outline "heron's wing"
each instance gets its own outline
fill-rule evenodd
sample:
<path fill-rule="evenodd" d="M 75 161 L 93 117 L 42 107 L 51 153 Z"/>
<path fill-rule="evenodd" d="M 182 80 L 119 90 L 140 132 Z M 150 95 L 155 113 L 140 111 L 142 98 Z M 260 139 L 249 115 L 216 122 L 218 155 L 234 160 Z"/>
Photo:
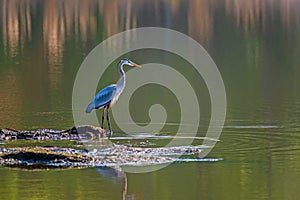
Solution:
<path fill-rule="evenodd" d="M 88 106 L 86 110 L 87 113 L 91 112 L 94 109 L 100 108 L 106 105 L 110 104 L 111 101 L 116 90 L 116 86 L 117 85 L 113 84 L 106 87 L 96 94 L 94 98 Z"/>
<path fill-rule="evenodd" d="M 95 102 L 95 108 L 99 108 L 103 106 L 108 105 L 111 101 L 116 90 L 116 86 L 117 85 L 114 84 L 110 85 L 106 87 L 96 94 L 96 96 L 95 96 L 93 101 Z"/>

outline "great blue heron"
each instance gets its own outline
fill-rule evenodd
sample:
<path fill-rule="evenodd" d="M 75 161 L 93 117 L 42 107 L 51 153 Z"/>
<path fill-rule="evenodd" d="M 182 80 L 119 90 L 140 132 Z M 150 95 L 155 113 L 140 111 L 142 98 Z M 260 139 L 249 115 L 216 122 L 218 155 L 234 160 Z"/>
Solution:
<path fill-rule="evenodd" d="M 112 133 L 109 116 L 109 108 L 114 105 L 119 98 L 124 89 L 126 82 L 125 71 L 124 73 L 123 66 L 126 65 L 132 66 L 136 67 L 141 68 L 141 66 L 127 59 L 123 59 L 119 62 L 118 66 L 119 72 L 121 76 L 117 84 L 113 84 L 106 87 L 96 94 L 95 96 L 86 109 L 86 113 L 90 113 L 93 109 L 98 109 L 103 108 L 102 117 L 102 124 L 101 126 L 103 130 L 104 126 L 104 121 L 105 109 L 106 111 L 106 116 L 109 129 L 110 133 L 108 134 L 112 135 Z"/>

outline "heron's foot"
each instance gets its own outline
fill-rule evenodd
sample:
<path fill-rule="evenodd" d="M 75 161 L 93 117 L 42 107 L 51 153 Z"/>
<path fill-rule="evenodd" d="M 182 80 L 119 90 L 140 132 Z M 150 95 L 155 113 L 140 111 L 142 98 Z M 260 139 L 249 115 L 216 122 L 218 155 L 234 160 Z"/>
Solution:
<path fill-rule="evenodd" d="M 106 130 L 106 136 L 109 138 L 113 135 L 113 131 L 111 130 Z"/>

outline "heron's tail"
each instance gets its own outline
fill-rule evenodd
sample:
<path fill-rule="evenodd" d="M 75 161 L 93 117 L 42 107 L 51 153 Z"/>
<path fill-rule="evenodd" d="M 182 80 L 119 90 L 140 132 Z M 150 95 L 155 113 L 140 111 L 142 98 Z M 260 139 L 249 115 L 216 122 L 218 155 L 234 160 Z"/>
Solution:
<path fill-rule="evenodd" d="M 85 112 L 88 113 L 90 113 L 95 107 L 95 105 L 93 101 L 87 106 L 87 107 Z"/>

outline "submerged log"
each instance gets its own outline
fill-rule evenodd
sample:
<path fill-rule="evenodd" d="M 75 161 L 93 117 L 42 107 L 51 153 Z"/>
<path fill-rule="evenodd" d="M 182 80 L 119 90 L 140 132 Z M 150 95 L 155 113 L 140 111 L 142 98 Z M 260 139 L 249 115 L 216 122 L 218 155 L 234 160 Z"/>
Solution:
<path fill-rule="evenodd" d="M 24 168 L 28 169 L 61 168 L 73 168 L 93 166 L 95 159 L 93 156 L 88 155 L 88 150 L 78 150 L 70 148 L 57 147 L 53 146 L 46 146 L 42 147 L 38 146 L 32 146 L 28 147 L 6 148 L 0 148 L 0 166 Z M 106 132 L 104 129 L 94 126 L 78 126 L 65 130 L 40 129 L 30 130 L 17 130 L 5 128 L 6 129 L 0 129 L 0 141 L 7 140 L 47 140 L 51 141 L 56 140 L 79 141 L 83 138 L 89 140 L 98 140 L 106 137 Z"/>
<path fill-rule="evenodd" d="M 176 156 L 197 154 L 201 152 L 201 148 L 194 146 L 170 147 L 148 148 L 130 147 L 122 145 L 114 145 L 110 147 L 95 148 L 91 153 L 87 150 L 78 150 L 70 148 L 52 147 L 29 147 L 7 148 L 0 148 L 0 166 L 13 167 L 32 169 L 55 168 L 76 168 L 89 167 L 112 166 L 141 166 L 159 164 L 163 164 L 178 161 Z"/>
<path fill-rule="evenodd" d="M 135 148 L 123 146 L 114 146 L 116 147 L 107 148 L 100 150 L 98 157 L 91 154 L 86 150 L 78 150 L 70 148 L 50 147 L 29 147 L 7 148 L 0 148 L 0 166 L 9 167 L 28 169 L 33 169 L 74 168 L 115 166 L 120 165 L 146 165 L 167 163 L 174 161 L 174 158 L 168 157 L 167 156 L 149 155 L 140 148 Z M 145 151 L 149 151 L 149 149 Z"/>
<path fill-rule="evenodd" d="M 91 137 L 97 137 L 104 138 L 106 135 L 106 131 L 103 129 L 99 127 L 93 126 L 76 126 L 66 130 L 61 130 L 43 129 L 29 130 L 27 131 L 10 129 L 6 128 L 4 129 L 0 129 L 0 140 L 14 140 L 18 139 L 29 140 L 79 140 L 81 137 L 81 135 L 88 135 Z"/>
<path fill-rule="evenodd" d="M 14 167 L 30 169 L 61 168 L 76 168 L 88 166 L 87 163 L 93 163 L 95 159 L 92 157 L 87 155 L 84 150 L 77 150 L 69 148 L 51 147 L 20 147 L 16 148 L 0 148 L 0 165 L 7 167 Z"/>
<path fill-rule="evenodd" d="M 24 168 L 28 169 L 59 168 L 72 168 L 93 166 L 95 159 L 93 156 L 88 155 L 88 150 L 75 150 L 77 149 L 49 146 L 40 147 L 38 146 L 31 146 L 27 147 L 7 148 L 0 148 L 0 166 Z M 106 137 L 106 130 L 95 126 L 78 126 L 65 130 L 42 129 L 28 130 L 17 130 L 5 128 L 0 130 L 0 141 L 9 140 L 47 140 L 51 141 L 56 140 L 79 141 L 83 139 L 90 141 L 102 139 Z"/>

